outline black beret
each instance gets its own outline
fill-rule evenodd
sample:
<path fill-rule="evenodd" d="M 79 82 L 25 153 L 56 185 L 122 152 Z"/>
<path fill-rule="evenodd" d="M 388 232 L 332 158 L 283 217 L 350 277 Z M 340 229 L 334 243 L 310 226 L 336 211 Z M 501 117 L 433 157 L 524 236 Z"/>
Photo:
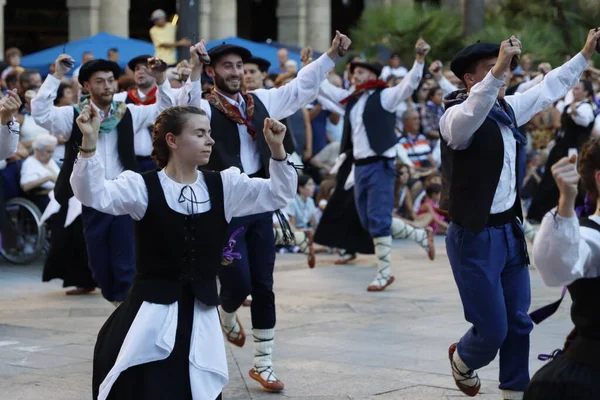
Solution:
<path fill-rule="evenodd" d="M 484 59 L 498 56 L 500 48 L 500 45 L 496 43 L 491 43 L 479 42 L 464 48 L 455 56 L 450 65 L 450 69 L 458 78 L 462 80 L 463 76 L 469 68 L 479 61 Z"/>
<path fill-rule="evenodd" d="M 247 63 L 256 64 L 262 72 L 268 72 L 269 67 L 272 66 L 270 62 L 263 58 L 252 56 L 246 61 L 244 62 Z"/>
<path fill-rule="evenodd" d="M 120 76 L 121 70 L 118 64 L 114 62 L 103 59 L 96 59 L 87 62 L 81 66 L 80 71 L 78 77 L 78 81 L 82 86 L 84 82 L 88 81 L 93 73 L 103 71 L 101 72 L 108 71 L 112 72 L 116 80 Z"/>
<path fill-rule="evenodd" d="M 140 64 L 144 64 L 147 65 L 147 60 L 153 56 L 147 55 L 141 55 L 131 59 L 128 63 L 128 67 L 133 71 L 135 71 L 135 67 Z"/>
<path fill-rule="evenodd" d="M 211 60 L 211 66 L 216 62 L 222 57 L 228 54 L 236 54 L 241 56 L 243 62 L 246 62 L 252 56 L 250 51 L 243 47 L 235 45 L 223 43 L 208 50 L 208 54 Z"/>
<path fill-rule="evenodd" d="M 354 73 L 354 69 L 357 67 L 360 67 L 368 70 L 374 73 L 379 77 L 381 74 L 383 67 L 381 63 L 377 62 L 367 63 L 369 62 L 363 61 L 355 61 L 357 62 L 352 62 L 350 65 L 350 73 Z"/>

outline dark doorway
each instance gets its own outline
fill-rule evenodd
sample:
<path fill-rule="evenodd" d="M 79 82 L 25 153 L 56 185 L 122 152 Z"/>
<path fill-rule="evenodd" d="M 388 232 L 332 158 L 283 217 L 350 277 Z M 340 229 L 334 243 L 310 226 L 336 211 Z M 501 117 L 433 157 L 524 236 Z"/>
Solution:
<path fill-rule="evenodd" d="M 364 0 L 331 0 L 331 26 L 332 30 L 331 35 L 333 39 L 336 30 L 346 34 L 350 34 L 350 29 L 356 25 L 364 9 Z"/>
<path fill-rule="evenodd" d="M 149 30 L 153 25 L 150 19 L 152 12 L 157 9 L 161 9 L 166 12 L 168 20 L 171 20 L 172 16 L 177 13 L 177 0 L 130 0 L 129 22 L 130 26 L 130 37 L 146 41 L 150 41 Z"/>

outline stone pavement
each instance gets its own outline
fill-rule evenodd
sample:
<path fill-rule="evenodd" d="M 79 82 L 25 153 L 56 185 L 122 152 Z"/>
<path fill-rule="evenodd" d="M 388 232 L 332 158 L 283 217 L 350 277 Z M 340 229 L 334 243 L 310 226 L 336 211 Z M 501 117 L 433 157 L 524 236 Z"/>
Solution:
<path fill-rule="evenodd" d="M 467 330 L 443 245 L 443 238 L 437 237 L 438 255 L 435 262 L 430 262 L 420 248 L 410 242 L 394 241 L 393 260 L 396 282 L 383 293 L 368 293 L 365 288 L 374 275 L 374 256 L 361 256 L 353 266 L 333 266 L 334 256 L 321 255 L 314 270 L 308 270 L 302 255 L 278 255 L 275 278 L 278 319 L 275 353 L 276 372 L 286 385 L 285 393 L 278 395 L 265 393 L 247 375 L 252 362 L 251 336 L 243 349 L 228 347 L 230 383 L 224 393 L 224 399 L 309 399 L 313 400 L 370 399 L 425 399 L 430 400 L 463 398 L 451 379 L 447 357 L 447 347 Z M 91 362 L 96 333 L 114 308 L 97 294 L 73 298 L 65 296 L 60 282 L 41 283 L 41 265 L 23 267 L 0 264 L 0 400 L 87 400 L 91 398 Z M 538 353 L 551 351 L 561 346 L 572 325 L 568 317 L 569 304 L 566 300 L 558 314 L 533 332 L 531 358 L 533 372 L 543 364 L 535 359 Z M 499 365 L 495 362 L 480 371 L 483 382 L 481 399 L 500 399 L 497 384 Z M 532 268 L 533 307 L 556 300 L 561 290 L 545 288 Z M 250 331 L 249 308 L 244 308 L 240 314 L 243 325 Z"/>

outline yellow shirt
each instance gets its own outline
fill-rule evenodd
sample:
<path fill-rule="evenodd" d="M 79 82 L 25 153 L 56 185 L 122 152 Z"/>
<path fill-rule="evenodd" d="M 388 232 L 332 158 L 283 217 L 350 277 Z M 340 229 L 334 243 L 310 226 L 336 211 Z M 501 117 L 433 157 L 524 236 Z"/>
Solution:
<path fill-rule="evenodd" d="M 170 23 L 168 21 L 165 26 L 161 27 L 155 25 L 150 30 L 150 36 L 155 48 L 155 56 L 165 62 L 169 65 L 173 65 L 177 63 L 176 48 L 170 48 L 160 47 L 160 44 L 165 43 L 172 43 L 176 42 L 176 27 Z"/>

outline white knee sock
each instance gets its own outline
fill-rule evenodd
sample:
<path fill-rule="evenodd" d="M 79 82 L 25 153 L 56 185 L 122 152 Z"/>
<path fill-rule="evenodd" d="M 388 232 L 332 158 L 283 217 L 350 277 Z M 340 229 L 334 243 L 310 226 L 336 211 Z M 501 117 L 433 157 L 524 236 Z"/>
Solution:
<path fill-rule="evenodd" d="M 459 380 L 463 384 L 470 387 L 476 386 L 479 382 L 479 378 L 476 372 L 470 369 L 464 362 L 459 355 L 458 350 L 455 350 L 453 357 L 453 375 L 455 379 Z M 465 377 L 470 374 L 469 378 Z M 454 370 L 457 369 L 458 371 Z"/>
<path fill-rule="evenodd" d="M 223 331 L 235 340 L 239 339 L 241 331 L 239 324 L 237 322 L 236 313 L 226 313 L 221 307 L 220 311 L 221 323 Z"/>
<path fill-rule="evenodd" d="M 522 400 L 524 396 L 524 392 L 508 390 L 501 390 L 503 400 Z"/>
<path fill-rule="evenodd" d="M 392 239 L 391 235 L 386 237 L 379 237 L 374 239 L 375 252 L 378 260 L 378 267 L 376 279 L 382 279 L 386 280 L 392 276 L 391 265 L 391 249 Z"/>
<path fill-rule="evenodd" d="M 273 372 L 272 365 L 272 354 L 274 346 L 274 329 L 253 329 L 254 347 L 254 371 L 258 372 L 262 378 L 270 382 L 278 380 Z"/>
<path fill-rule="evenodd" d="M 429 250 L 428 241 L 428 234 L 426 230 L 421 228 L 416 228 L 397 218 L 392 218 L 392 237 L 395 239 L 409 239 L 413 241 L 419 245 L 423 248 L 428 251 Z"/>

